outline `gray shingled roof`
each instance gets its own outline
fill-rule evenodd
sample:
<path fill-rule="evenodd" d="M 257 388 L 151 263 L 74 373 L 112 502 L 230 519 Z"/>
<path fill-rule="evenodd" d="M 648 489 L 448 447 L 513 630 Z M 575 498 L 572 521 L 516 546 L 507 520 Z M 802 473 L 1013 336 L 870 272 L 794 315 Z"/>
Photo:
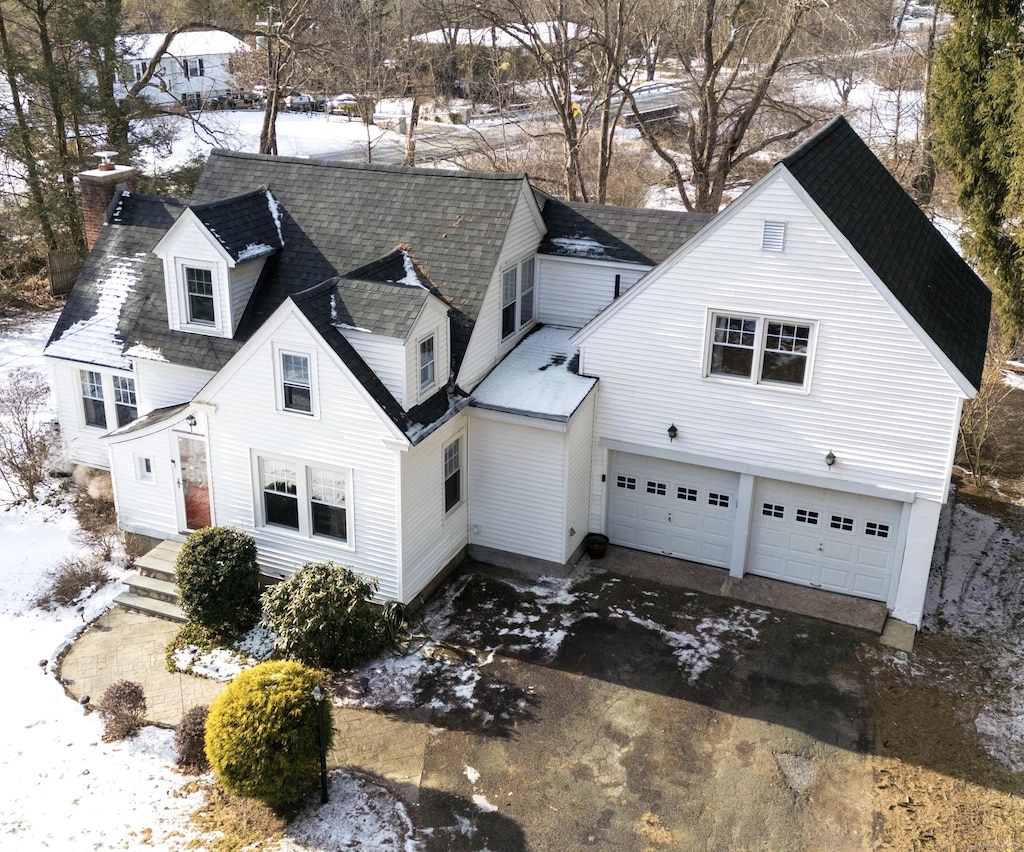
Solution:
<path fill-rule="evenodd" d="M 780 161 L 785 166 L 904 307 L 975 388 L 980 386 L 985 356 L 992 298 L 988 288 L 936 229 L 845 120 L 840 116 Z"/>
<path fill-rule="evenodd" d="M 589 203 L 565 202 L 537 192 L 537 197 L 543 202 L 542 215 L 548 231 L 538 251 L 543 254 L 635 263 L 654 266 L 697 233 L 714 216 L 707 214 L 620 207 Z"/>
<path fill-rule="evenodd" d="M 420 286 L 342 278 L 334 279 L 336 283 L 332 305 L 334 322 L 338 325 L 349 326 L 393 338 L 406 339 L 428 298 L 429 292 Z"/>
<path fill-rule="evenodd" d="M 505 238 L 509 222 L 523 186 L 523 174 L 495 174 L 338 163 L 220 151 L 212 152 L 198 183 L 192 202 L 201 204 L 233 195 L 241 188 L 267 186 L 281 203 L 284 249 L 268 261 L 264 285 L 243 318 L 236 334 L 244 340 L 290 295 L 385 256 L 402 244 L 414 246 L 417 263 L 454 310 L 452 331 L 453 367 L 458 368 Z"/>
<path fill-rule="evenodd" d="M 242 259 L 248 260 L 269 254 L 282 247 L 281 234 L 276 223 L 275 213 L 278 203 L 267 190 L 260 189 L 223 200 L 190 206 L 191 210 L 236 262 Z"/>

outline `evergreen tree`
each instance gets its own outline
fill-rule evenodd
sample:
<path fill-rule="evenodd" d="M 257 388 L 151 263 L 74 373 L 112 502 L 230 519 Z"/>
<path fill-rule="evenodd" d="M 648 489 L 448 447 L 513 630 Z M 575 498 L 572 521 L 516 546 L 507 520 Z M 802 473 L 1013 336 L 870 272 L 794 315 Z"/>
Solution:
<path fill-rule="evenodd" d="M 965 227 L 963 247 L 993 288 L 996 306 L 1008 337 L 1016 338 L 1024 328 L 1024 225 L 1021 219 L 1021 192 L 1024 188 L 1024 119 L 1020 114 L 1021 101 L 1020 86 L 1024 79 L 1022 63 L 1024 12 L 1020 0 L 949 0 L 948 9 L 955 19 L 950 33 L 939 45 L 929 104 L 935 150 L 940 162 L 954 177 Z"/>

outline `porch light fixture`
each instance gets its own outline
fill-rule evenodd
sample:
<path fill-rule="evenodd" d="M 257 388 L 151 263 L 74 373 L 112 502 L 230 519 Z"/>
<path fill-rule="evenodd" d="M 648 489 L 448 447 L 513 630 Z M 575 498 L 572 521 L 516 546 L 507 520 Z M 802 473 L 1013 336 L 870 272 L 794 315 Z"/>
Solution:
<path fill-rule="evenodd" d="M 191 432 L 197 424 L 197 420 L 194 414 L 189 414 L 185 421 L 189 428 Z"/>
<path fill-rule="evenodd" d="M 825 457 L 825 463 L 830 470 L 836 461 L 836 457 L 834 453 L 830 450 Z"/>
<path fill-rule="evenodd" d="M 320 754 L 321 800 L 322 804 L 329 802 L 327 769 L 326 762 L 326 738 L 324 702 L 325 694 L 320 684 L 317 684 L 312 691 L 312 695 L 318 706 L 318 742 Z"/>
<path fill-rule="evenodd" d="M 674 423 L 668 427 L 667 431 L 670 441 L 674 441 L 678 434 L 678 430 Z"/>

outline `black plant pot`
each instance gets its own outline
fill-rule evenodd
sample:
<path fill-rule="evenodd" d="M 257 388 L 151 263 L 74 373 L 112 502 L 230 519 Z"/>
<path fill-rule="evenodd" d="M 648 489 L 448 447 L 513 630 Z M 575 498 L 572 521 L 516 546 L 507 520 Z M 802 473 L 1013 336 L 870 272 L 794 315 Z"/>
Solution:
<path fill-rule="evenodd" d="M 591 559 L 599 559 L 605 556 L 609 544 L 609 540 L 607 536 L 599 533 L 590 533 L 585 537 L 584 544 L 587 552 Z"/>

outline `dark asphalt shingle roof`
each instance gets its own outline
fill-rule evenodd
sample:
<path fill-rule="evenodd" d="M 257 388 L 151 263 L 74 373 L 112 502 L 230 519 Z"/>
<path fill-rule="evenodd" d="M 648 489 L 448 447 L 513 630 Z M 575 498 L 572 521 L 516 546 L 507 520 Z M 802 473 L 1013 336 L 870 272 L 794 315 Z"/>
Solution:
<path fill-rule="evenodd" d="M 565 202 L 537 192 L 538 199 L 543 203 L 542 216 L 548 231 L 537 251 L 542 254 L 634 263 L 655 266 L 703 228 L 714 217 L 709 214 L 621 207 L 591 203 Z"/>
<path fill-rule="evenodd" d="M 411 285 L 348 279 L 344 277 L 333 280 L 336 284 L 333 302 L 335 323 L 365 330 L 392 338 L 405 339 L 419 315 L 429 295 L 425 288 Z"/>
<path fill-rule="evenodd" d="M 264 284 L 240 323 L 236 336 L 245 340 L 289 296 L 383 257 L 402 245 L 413 246 L 419 266 L 454 311 L 452 332 L 453 366 L 458 369 L 504 241 L 511 216 L 524 185 L 525 176 L 326 162 L 221 151 L 211 153 L 192 200 L 200 204 L 225 198 L 246 187 L 267 186 L 281 204 L 284 249 L 268 261 Z"/>
<path fill-rule="evenodd" d="M 190 209 L 237 263 L 241 257 L 248 259 L 269 254 L 282 247 L 281 235 L 277 227 L 273 211 L 277 203 L 268 191 L 260 189 L 237 196 L 204 204 L 191 205 Z"/>
<path fill-rule="evenodd" d="M 780 161 L 784 165 L 903 306 L 974 387 L 980 386 L 986 351 L 992 293 L 939 232 L 844 119 L 840 116 Z"/>

